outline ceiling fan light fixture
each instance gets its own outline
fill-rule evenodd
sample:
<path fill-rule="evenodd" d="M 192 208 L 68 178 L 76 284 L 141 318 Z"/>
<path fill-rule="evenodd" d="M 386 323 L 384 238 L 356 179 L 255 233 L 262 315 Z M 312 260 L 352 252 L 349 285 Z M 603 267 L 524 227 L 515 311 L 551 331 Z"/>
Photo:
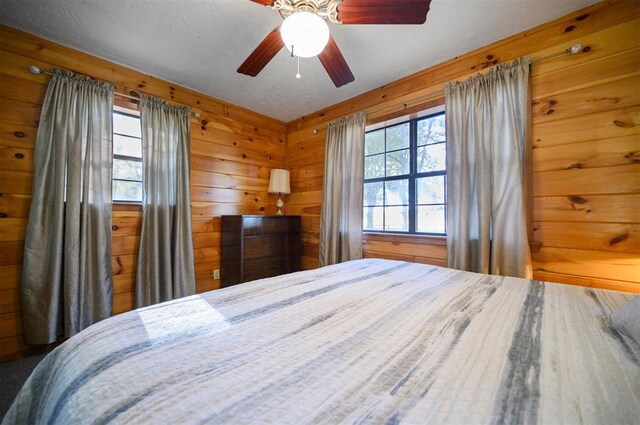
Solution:
<path fill-rule="evenodd" d="M 328 26 L 324 19 L 314 13 L 303 11 L 299 11 L 288 16 L 284 21 L 281 27 L 281 36 L 284 44 L 293 55 L 303 58 L 309 58 L 314 57 L 322 53 L 328 42 L 330 35 Z"/>

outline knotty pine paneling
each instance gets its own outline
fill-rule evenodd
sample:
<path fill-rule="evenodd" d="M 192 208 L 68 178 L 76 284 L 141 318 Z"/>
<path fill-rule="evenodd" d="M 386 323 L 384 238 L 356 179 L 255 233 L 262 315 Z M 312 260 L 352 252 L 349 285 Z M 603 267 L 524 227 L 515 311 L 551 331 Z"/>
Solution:
<path fill-rule="evenodd" d="M 20 284 L 21 274 L 22 265 L 9 265 L 7 266 L 0 266 L 0 290 L 18 288 Z"/>
<path fill-rule="evenodd" d="M 547 247 L 571 248 L 602 251 L 613 251 L 640 254 L 640 225 L 636 224 L 615 223 L 571 222 L 536 222 L 534 226 L 534 240 L 544 240 Z"/>
<path fill-rule="evenodd" d="M 627 136 L 565 144 L 537 148 L 533 150 L 533 172 L 555 171 L 562 170 L 614 166 L 638 163 L 640 159 L 640 152 L 638 148 L 638 134 Z"/>
<path fill-rule="evenodd" d="M 220 214 L 267 214 L 275 212 L 275 197 L 266 193 L 271 168 L 284 168 L 286 164 L 286 127 L 284 123 L 217 100 L 170 83 L 4 26 L 0 26 L 0 86 L 0 190 L 0 359 L 9 359 L 34 350 L 22 341 L 21 307 L 19 293 L 23 243 L 31 198 L 34 148 L 40 111 L 49 77 L 29 73 L 27 67 L 32 64 L 47 69 L 56 66 L 114 83 L 117 91 L 127 93 L 139 91 L 190 106 L 201 114 L 200 120 L 191 120 L 191 179 L 192 221 L 197 291 L 202 292 L 219 288 L 219 281 L 211 279 L 213 270 L 219 268 Z M 142 212 L 138 206 L 115 205 L 113 215 L 112 240 L 112 262 L 114 277 L 114 315 L 133 309 L 133 296 Z M 135 109 L 136 105 L 116 97 L 117 105 Z"/>
<path fill-rule="evenodd" d="M 592 223 L 623 223 L 636 224 L 640 222 L 640 193 L 630 194 L 584 195 L 555 196 L 549 197 L 539 196 L 534 198 L 534 222 L 556 222 L 573 223 L 577 222 Z"/>
<path fill-rule="evenodd" d="M 533 241 L 541 244 L 541 249 L 533 254 L 534 277 L 539 279 L 640 293 L 640 254 L 639 250 L 640 202 L 640 9 L 634 1 L 615 1 L 599 3 L 548 23 L 474 51 L 289 123 L 287 139 L 293 191 L 287 209 L 303 215 L 303 231 L 308 235 L 305 253 L 315 253 L 319 225 L 326 130 L 328 121 L 360 111 L 367 112 L 370 124 L 406 114 L 414 109 L 413 102 L 426 105 L 444 101 L 440 92 L 445 82 L 464 79 L 493 65 L 527 54 L 533 59 L 563 50 L 577 42 L 585 46 L 580 54 L 557 57 L 532 66 L 533 224 Z M 379 235 L 364 235 L 364 256 L 406 260 L 442 265 L 446 263 L 444 239 L 421 239 Z M 317 268 L 317 258 L 303 257 L 304 268 Z"/>
<path fill-rule="evenodd" d="M 444 266 L 446 266 L 446 243 L 445 238 L 421 236 L 403 236 L 372 234 L 365 234 L 363 240 L 365 258 L 383 258 Z"/>

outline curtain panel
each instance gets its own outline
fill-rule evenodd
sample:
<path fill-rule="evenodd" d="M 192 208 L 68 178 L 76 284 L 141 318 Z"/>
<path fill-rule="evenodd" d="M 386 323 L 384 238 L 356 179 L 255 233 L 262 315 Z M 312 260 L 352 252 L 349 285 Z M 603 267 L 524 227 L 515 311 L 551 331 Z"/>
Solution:
<path fill-rule="evenodd" d="M 140 106 L 143 152 L 143 216 L 136 276 L 135 303 L 137 308 L 190 295 L 195 294 L 195 280 L 190 203 L 190 108 L 183 106 L 173 106 L 159 99 L 142 95 Z"/>
<path fill-rule="evenodd" d="M 449 267 L 469 271 L 530 278 L 532 274 L 530 251 L 527 238 L 529 186 L 525 167 L 530 146 L 529 136 L 530 128 L 529 58 L 523 57 L 511 63 L 498 65 L 485 75 L 479 75 L 463 82 L 446 83 L 445 88 L 447 147 L 447 251 Z"/>
<path fill-rule="evenodd" d="M 319 265 L 322 266 L 362 258 L 363 181 L 364 173 L 364 139 L 366 120 L 366 113 L 359 113 L 338 120 L 328 125 L 325 153 L 325 159 L 322 206 L 321 213 L 319 253 Z"/>
<path fill-rule="evenodd" d="M 23 322 L 25 341 L 30 344 L 53 343 L 60 334 L 69 337 L 111 315 L 112 305 L 111 231 L 112 219 L 112 131 L 113 85 L 59 69 L 53 69 L 41 112 L 35 147 L 32 199 L 24 248 L 22 287 Z"/>

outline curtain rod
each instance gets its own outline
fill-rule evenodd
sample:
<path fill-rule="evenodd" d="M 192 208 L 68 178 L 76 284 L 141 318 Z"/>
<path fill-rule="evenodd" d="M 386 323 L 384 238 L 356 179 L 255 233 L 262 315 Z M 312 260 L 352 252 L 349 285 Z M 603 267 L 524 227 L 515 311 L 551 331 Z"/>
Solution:
<path fill-rule="evenodd" d="M 444 94 L 444 88 L 424 95 L 403 103 L 392 105 L 386 107 L 371 111 L 368 115 L 382 112 L 389 109 L 393 109 L 401 106 L 405 109 L 409 106 L 431 98 L 435 98 Z M 569 54 L 576 54 L 583 50 L 583 46 L 579 42 L 566 49 L 544 56 L 531 61 L 531 64 L 535 64 L 559 56 Z M 319 134 L 319 129 L 314 129 L 312 134 Z"/>
<path fill-rule="evenodd" d="M 51 76 L 53 75 L 51 72 L 43 70 L 37 66 L 33 65 L 29 65 L 29 71 L 33 74 L 37 74 L 35 75 L 43 74 Z M 139 101 L 140 97 L 117 92 L 114 91 L 114 95 L 130 99 Z M 200 112 L 192 112 L 191 115 L 195 118 L 200 119 Z M 89 77 L 92 78 L 94 77 Z"/>

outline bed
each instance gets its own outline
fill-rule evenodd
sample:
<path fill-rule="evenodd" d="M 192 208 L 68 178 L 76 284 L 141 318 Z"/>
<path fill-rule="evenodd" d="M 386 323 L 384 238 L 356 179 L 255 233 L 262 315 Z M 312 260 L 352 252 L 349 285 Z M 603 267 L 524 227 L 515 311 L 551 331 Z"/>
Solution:
<path fill-rule="evenodd" d="M 465 423 L 548 424 L 565 423 L 640 424 L 640 346 L 609 326 L 609 314 L 634 296 L 630 294 L 458 271 L 440 267 L 396 261 L 366 259 L 247 283 L 118 315 L 88 328 L 51 352 L 37 367 L 20 392 L 2 423 L 96 424 L 201 424 L 205 423 L 262 424 L 346 423 L 363 424 Z"/>

